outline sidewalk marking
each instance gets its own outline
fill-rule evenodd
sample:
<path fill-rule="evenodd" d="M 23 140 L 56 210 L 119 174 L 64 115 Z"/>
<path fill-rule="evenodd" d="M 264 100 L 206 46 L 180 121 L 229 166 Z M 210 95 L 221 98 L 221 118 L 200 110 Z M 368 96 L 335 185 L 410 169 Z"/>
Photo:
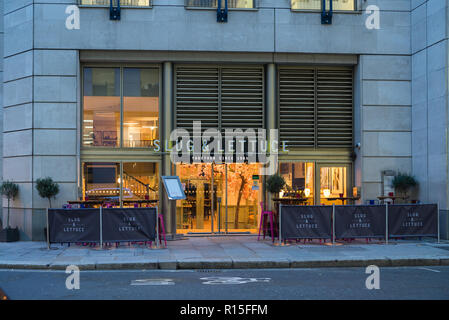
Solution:
<path fill-rule="evenodd" d="M 175 284 L 173 279 L 139 279 L 137 280 L 133 280 L 131 281 L 131 285 L 137 286 L 146 285 L 173 285 Z"/>

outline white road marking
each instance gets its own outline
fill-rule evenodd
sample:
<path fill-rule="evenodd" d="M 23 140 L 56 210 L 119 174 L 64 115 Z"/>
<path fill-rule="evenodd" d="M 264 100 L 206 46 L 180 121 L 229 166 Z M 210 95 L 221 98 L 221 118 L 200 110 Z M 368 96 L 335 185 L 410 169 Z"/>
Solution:
<path fill-rule="evenodd" d="M 439 273 L 442 272 L 437 270 L 421 267 L 417 269 L 420 269 L 430 271 Z"/>
<path fill-rule="evenodd" d="M 139 286 L 144 285 L 174 285 L 175 283 L 173 279 L 139 279 L 137 280 L 133 280 L 131 281 L 131 285 Z"/>
<path fill-rule="evenodd" d="M 231 277 L 204 277 L 199 279 L 205 281 L 203 284 L 208 284 L 212 285 L 221 284 L 225 285 L 238 284 L 242 284 L 260 282 L 270 282 L 272 278 L 251 278 Z"/>

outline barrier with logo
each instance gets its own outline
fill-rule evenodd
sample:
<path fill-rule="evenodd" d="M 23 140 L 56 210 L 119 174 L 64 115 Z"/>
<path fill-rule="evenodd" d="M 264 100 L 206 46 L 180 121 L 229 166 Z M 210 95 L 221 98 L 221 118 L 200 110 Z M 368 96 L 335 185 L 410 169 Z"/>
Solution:
<path fill-rule="evenodd" d="M 301 239 L 305 238 L 310 239 L 326 239 L 331 238 L 331 226 L 332 206 L 306 206 L 280 205 L 281 210 L 280 229 L 282 232 L 282 239 Z"/>
<path fill-rule="evenodd" d="M 280 205 L 280 241 L 291 239 L 332 239 L 333 243 L 335 239 L 356 238 L 384 238 L 387 242 L 389 237 L 435 237 L 439 239 L 439 223 L 438 204 L 412 204 L 390 205 L 385 205 L 318 206 Z"/>
<path fill-rule="evenodd" d="M 428 236 L 437 236 L 439 228 L 438 213 L 438 207 L 436 204 L 430 205 L 389 205 L 388 210 L 388 219 L 389 237 L 405 237 Z"/>
<path fill-rule="evenodd" d="M 383 205 L 363 205 L 359 206 L 335 206 L 335 239 L 348 238 L 385 238 L 386 234 L 386 207 Z"/>
<path fill-rule="evenodd" d="M 48 209 L 47 214 L 47 239 L 48 245 L 51 243 L 73 243 L 77 242 L 92 243 L 115 242 L 154 241 L 159 238 L 158 229 L 158 220 L 157 207 L 145 208 L 103 208 L 76 209 Z"/>

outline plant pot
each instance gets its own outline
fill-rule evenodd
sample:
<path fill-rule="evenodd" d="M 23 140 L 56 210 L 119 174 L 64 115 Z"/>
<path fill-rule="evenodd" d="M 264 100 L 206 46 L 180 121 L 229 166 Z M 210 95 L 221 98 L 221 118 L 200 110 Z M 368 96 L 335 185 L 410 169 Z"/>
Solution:
<path fill-rule="evenodd" d="M 16 228 L 10 228 L 2 229 L 0 232 L 0 242 L 12 242 L 19 241 L 19 230 L 16 226 Z"/>

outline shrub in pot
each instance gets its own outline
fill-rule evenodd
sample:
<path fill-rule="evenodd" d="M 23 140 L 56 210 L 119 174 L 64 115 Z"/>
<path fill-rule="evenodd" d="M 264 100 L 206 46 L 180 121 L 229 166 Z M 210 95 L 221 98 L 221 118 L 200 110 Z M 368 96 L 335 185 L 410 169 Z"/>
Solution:
<path fill-rule="evenodd" d="M 417 186 L 418 182 L 416 181 L 415 177 L 405 173 L 400 173 L 400 172 L 393 178 L 392 183 L 392 187 L 394 188 L 397 195 L 406 196 L 407 196 L 409 190 L 413 187 Z"/>
<path fill-rule="evenodd" d="M 12 182 L 8 181 L 4 181 L 0 186 L 0 193 L 8 199 L 8 210 L 7 215 L 6 228 L 0 231 L 0 242 L 11 242 L 19 240 L 19 232 L 18 228 L 11 228 L 9 224 L 10 218 L 10 201 L 14 199 L 18 194 L 19 190 L 19 186 Z"/>

